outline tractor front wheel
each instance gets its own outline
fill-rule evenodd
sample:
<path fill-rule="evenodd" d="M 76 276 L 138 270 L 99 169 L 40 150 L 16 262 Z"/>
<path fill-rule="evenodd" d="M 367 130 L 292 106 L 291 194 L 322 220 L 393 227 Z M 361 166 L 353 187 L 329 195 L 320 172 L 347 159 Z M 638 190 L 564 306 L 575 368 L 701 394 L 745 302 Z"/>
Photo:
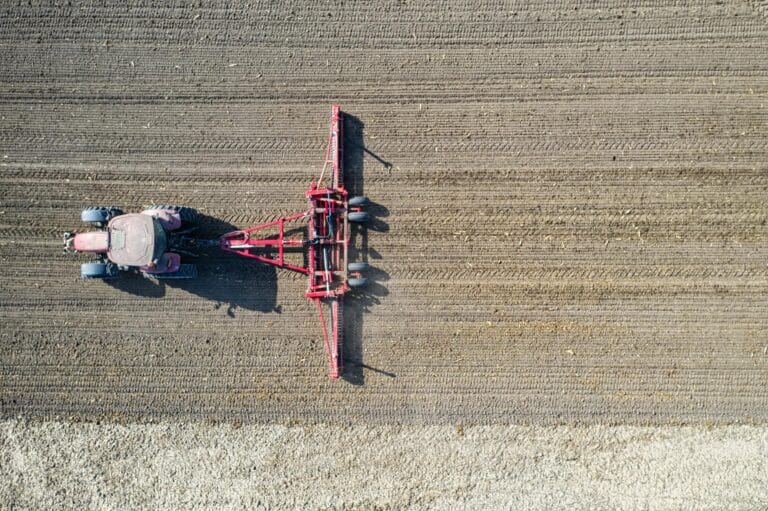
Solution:
<path fill-rule="evenodd" d="M 111 219 L 123 214 L 123 211 L 118 208 L 112 207 L 88 207 L 81 210 L 81 221 L 92 224 L 97 227 L 104 227 Z"/>

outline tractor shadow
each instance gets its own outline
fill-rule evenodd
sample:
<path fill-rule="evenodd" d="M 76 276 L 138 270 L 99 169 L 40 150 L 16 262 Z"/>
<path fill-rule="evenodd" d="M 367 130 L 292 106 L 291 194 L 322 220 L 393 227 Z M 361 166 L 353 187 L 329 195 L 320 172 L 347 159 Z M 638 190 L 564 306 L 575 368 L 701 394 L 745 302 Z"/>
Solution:
<path fill-rule="evenodd" d="M 181 289 L 213 302 L 213 309 L 224 309 L 228 317 L 234 317 L 238 309 L 251 311 L 280 313 L 280 308 L 277 304 L 277 271 L 274 267 L 224 252 L 216 248 L 198 249 L 193 255 L 182 254 L 182 262 L 196 264 L 198 272 L 197 278 L 186 280 L 150 280 L 139 274 L 125 273 L 117 279 L 104 281 L 110 285 L 125 292 L 148 298 L 160 298 L 164 296 L 168 287 Z M 213 239 L 240 228 L 229 223 L 200 213 L 197 230 L 194 236 L 203 239 Z"/>
<path fill-rule="evenodd" d="M 389 281 L 389 274 L 380 267 L 381 255 L 369 245 L 371 233 L 385 233 L 389 231 L 389 226 L 384 219 L 389 216 L 389 210 L 384 206 L 372 201 L 365 209 L 371 217 L 367 224 L 350 224 L 349 262 L 363 261 L 369 263 L 371 267 L 364 275 L 369 281 L 365 287 L 353 290 L 346 298 L 344 304 L 344 341 L 343 350 L 344 370 L 342 376 L 345 381 L 355 385 L 365 385 L 365 369 L 395 379 L 395 374 L 380 368 L 371 367 L 364 362 L 363 347 L 365 315 L 389 293 L 383 283 Z M 364 168 L 366 156 L 375 161 L 367 171 L 378 170 L 388 171 L 394 166 L 364 146 L 364 124 L 360 119 L 344 111 L 343 167 L 345 178 L 345 185 L 351 196 L 365 196 Z"/>

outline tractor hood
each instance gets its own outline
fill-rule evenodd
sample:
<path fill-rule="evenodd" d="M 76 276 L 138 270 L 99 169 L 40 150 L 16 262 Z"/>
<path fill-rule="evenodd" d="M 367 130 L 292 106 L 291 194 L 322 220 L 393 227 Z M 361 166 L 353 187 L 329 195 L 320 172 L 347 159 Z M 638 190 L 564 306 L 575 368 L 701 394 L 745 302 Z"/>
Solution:
<path fill-rule="evenodd" d="M 139 214 L 127 214 L 115 218 L 109 222 L 108 229 L 110 234 L 108 256 L 111 261 L 122 266 L 145 266 L 157 259 L 166 251 L 166 235 L 164 230 L 157 220 L 147 215 Z"/>
<path fill-rule="evenodd" d="M 103 231 L 91 231 L 75 234 L 73 241 L 73 246 L 74 250 L 81 252 L 104 253 L 108 251 L 109 245 L 109 236 L 107 232 Z"/>

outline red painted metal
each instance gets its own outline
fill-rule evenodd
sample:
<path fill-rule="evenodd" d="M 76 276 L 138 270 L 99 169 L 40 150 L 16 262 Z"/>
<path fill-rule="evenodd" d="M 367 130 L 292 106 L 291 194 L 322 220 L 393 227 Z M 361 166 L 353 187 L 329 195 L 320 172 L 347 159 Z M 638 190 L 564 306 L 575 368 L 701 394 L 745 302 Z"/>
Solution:
<path fill-rule="evenodd" d="M 349 291 L 347 269 L 349 234 L 347 214 L 348 208 L 348 195 L 343 183 L 343 120 L 339 105 L 332 105 L 330 129 L 323 170 L 317 182 L 313 181 L 305 195 L 310 205 L 306 211 L 224 235 L 219 239 L 219 249 L 280 267 L 305 274 L 310 278 L 305 296 L 315 302 L 323 331 L 324 342 L 329 364 L 331 378 L 337 379 L 342 375 L 343 313 L 343 295 Z M 301 238 L 286 237 L 285 227 L 288 223 L 306 221 L 306 234 Z M 307 264 L 302 266 L 286 262 L 286 251 L 305 251 Z M 327 168 L 331 168 L 328 183 L 324 185 L 323 176 Z M 323 311 L 327 306 L 332 314 L 327 322 Z M 274 234 L 262 237 L 268 229 L 277 230 Z"/>
<path fill-rule="evenodd" d="M 156 218 L 161 224 L 166 231 L 171 231 L 181 228 L 182 222 L 179 212 L 172 209 L 162 209 L 154 208 L 142 211 L 142 214 Z"/>
<path fill-rule="evenodd" d="M 181 263 L 181 257 L 179 254 L 172 252 L 166 252 L 160 259 L 157 265 L 147 266 L 141 267 L 140 270 L 145 273 L 152 274 L 174 273 L 179 270 Z"/>
<path fill-rule="evenodd" d="M 287 248 L 303 248 L 306 243 L 304 239 L 290 239 L 285 237 L 285 224 L 305 219 L 310 212 L 303 212 L 238 231 L 231 232 L 220 237 L 219 246 L 222 250 L 287 269 L 307 274 L 309 273 L 308 268 L 285 262 L 285 253 Z M 254 233 L 266 230 L 277 227 L 277 240 L 274 236 L 267 238 L 259 238 L 257 233 L 254 238 Z M 278 253 L 277 259 L 266 252 L 261 254 L 255 254 L 250 251 L 255 248 L 267 249 L 277 249 Z"/>
<path fill-rule="evenodd" d="M 109 233 L 106 231 L 93 231 L 89 232 L 78 233 L 74 236 L 73 243 L 74 250 L 81 252 L 106 253 L 109 248 Z"/>

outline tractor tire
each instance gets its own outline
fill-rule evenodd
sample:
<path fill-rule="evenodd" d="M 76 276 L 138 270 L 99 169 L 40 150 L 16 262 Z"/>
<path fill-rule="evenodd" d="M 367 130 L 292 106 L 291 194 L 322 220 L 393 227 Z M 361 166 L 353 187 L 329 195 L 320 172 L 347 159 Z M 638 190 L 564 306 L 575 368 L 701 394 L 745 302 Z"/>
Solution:
<path fill-rule="evenodd" d="M 354 207 L 363 207 L 368 206 L 370 202 L 368 198 L 363 196 L 357 196 L 349 199 L 348 204 L 349 206 Z"/>
<path fill-rule="evenodd" d="M 81 221 L 100 227 L 106 225 L 111 219 L 123 214 L 123 211 L 118 208 L 110 207 L 88 207 L 81 210 Z"/>
<path fill-rule="evenodd" d="M 366 262 L 354 262 L 348 264 L 348 271 L 351 272 L 363 272 L 368 270 L 370 265 Z"/>
<path fill-rule="evenodd" d="M 364 223 L 368 222 L 370 218 L 368 212 L 363 212 L 358 211 L 354 212 L 348 212 L 348 220 L 351 222 L 360 223 Z"/>
<path fill-rule="evenodd" d="M 83 263 L 81 266 L 81 277 L 86 280 L 95 279 L 108 279 L 115 278 L 120 274 L 117 266 L 112 263 L 92 262 L 90 263 Z"/>
<path fill-rule="evenodd" d="M 151 278 L 152 277 L 162 280 L 172 280 L 189 279 L 193 279 L 197 277 L 197 270 L 196 265 L 192 264 L 181 264 L 178 271 L 171 273 L 167 273 L 151 274 Z"/>
<path fill-rule="evenodd" d="M 157 205 L 150 208 L 151 209 L 171 210 L 178 213 L 181 219 L 183 225 L 190 225 L 196 223 L 199 215 L 196 209 L 190 207 L 174 205 Z"/>
<path fill-rule="evenodd" d="M 365 278 L 361 277 L 362 278 L 348 278 L 347 282 L 350 288 L 359 288 L 363 287 L 367 284 L 368 280 L 369 279 Z"/>

